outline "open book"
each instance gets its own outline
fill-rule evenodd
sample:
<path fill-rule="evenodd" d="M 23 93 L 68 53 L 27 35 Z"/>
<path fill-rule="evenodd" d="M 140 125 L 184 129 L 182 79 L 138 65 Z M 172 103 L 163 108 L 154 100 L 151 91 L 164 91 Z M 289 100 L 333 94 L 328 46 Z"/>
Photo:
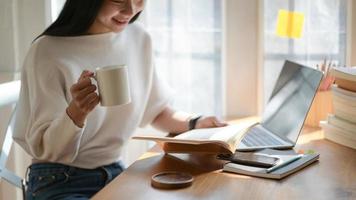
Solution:
<path fill-rule="evenodd" d="M 216 154 L 227 153 L 231 154 L 234 153 L 240 142 L 244 134 L 253 123 L 249 122 L 246 122 L 235 125 L 229 125 L 224 127 L 214 128 L 200 129 L 196 129 L 189 131 L 185 132 L 174 137 L 150 136 L 143 135 L 131 137 L 134 139 L 147 140 L 151 140 L 157 142 L 162 148 L 165 152 L 170 153 L 209 153 Z"/>

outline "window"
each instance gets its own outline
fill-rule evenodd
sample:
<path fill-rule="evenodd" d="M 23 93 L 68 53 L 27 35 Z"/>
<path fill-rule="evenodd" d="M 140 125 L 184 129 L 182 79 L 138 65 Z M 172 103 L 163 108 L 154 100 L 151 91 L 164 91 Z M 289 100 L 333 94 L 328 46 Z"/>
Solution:
<path fill-rule="evenodd" d="M 347 11 L 347 0 L 269 0 L 265 0 L 264 7 L 264 88 L 265 92 L 264 97 L 265 102 L 267 101 L 283 64 L 284 60 L 287 59 L 313 67 L 321 63 L 324 59 L 331 60 L 337 65 L 345 66 L 346 58 L 346 33 Z M 289 39 L 276 36 L 276 28 L 278 12 L 281 9 L 303 13 L 305 17 L 303 36 L 299 39 Z"/>
<path fill-rule="evenodd" d="M 51 0 L 51 20 L 52 22 L 55 21 L 55 20 L 58 16 L 61 10 L 62 9 L 65 2 L 65 0 Z"/>
<path fill-rule="evenodd" d="M 181 0 L 177 1 L 169 0 L 148 0 L 146 6 L 144 16 L 145 25 L 152 37 L 153 41 L 156 65 L 157 69 L 175 91 L 175 98 L 174 107 L 180 110 L 199 113 L 221 116 L 222 112 L 222 96 L 221 65 L 222 25 L 221 0 Z"/>

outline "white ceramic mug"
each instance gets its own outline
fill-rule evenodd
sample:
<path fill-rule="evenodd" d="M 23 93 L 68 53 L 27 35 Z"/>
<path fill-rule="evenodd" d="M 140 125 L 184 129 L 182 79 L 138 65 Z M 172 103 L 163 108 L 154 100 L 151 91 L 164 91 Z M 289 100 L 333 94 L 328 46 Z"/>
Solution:
<path fill-rule="evenodd" d="M 130 91 L 128 76 L 128 70 L 126 65 L 114 65 L 98 68 L 96 68 L 95 79 L 97 82 L 100 99 L 101 106 L 113 106 L 126 104 L 131 102 Z"/>

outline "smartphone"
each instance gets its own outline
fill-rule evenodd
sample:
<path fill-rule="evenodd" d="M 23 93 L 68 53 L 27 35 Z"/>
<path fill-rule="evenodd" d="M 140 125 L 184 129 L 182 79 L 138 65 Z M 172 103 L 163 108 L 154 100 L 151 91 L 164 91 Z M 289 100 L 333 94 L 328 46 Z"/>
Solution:
<path fill-rule="evenodd" d="M 252 166 L 259 167 L 263 167 L 268 168 L 273 166 L 276 165 L 279 159 L 278 158 L 266 155 L 253 153 L 237 152 L 233 154 L 222 154 L 218 155 L 218 159 L 221 159 L 230 161 L 234 163 Z"/>

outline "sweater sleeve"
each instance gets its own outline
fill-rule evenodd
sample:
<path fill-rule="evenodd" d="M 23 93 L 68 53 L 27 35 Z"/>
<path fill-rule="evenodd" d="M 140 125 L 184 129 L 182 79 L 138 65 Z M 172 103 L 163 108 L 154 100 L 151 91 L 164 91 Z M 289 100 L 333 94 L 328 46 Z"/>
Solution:
<path fill-rule="evenodd" d="M 25 132 L 25 140 L 28 153 L 36 159 L 64 163 L 70 163 L 74 161 L 78 153 L 81 139 L 83 133 L 83 129 L 76 126 L 66 113 L 66 109 L 69 103 L 68 93 L 66 87 L 66 75 L 57 67 L 55 62 L 42 59 L 34 60 L 24 64 L 30 66 L 24 66 L 22 81 L 23 88 L 20 95 L 20 102 L 28 106 L 27 113 L 18 113 L 27 115 L 26 122 L 20 122 L 27 126 L 23 129 Z"/>
<path fill-rule="evenodd" d="M 171 103 L 172 99 L 172 92 L 168 84 L 159 77 L 155 68 L 156 67 L 153 67 L 152 80 L 151 88 L 150 89 L 148 101 L 146 105 L 145 109 L 141 122 L 139 126 L 142 128 L 149 124 L 153 122 L 153 121 L 164 109 L 167 106 Z"/>

